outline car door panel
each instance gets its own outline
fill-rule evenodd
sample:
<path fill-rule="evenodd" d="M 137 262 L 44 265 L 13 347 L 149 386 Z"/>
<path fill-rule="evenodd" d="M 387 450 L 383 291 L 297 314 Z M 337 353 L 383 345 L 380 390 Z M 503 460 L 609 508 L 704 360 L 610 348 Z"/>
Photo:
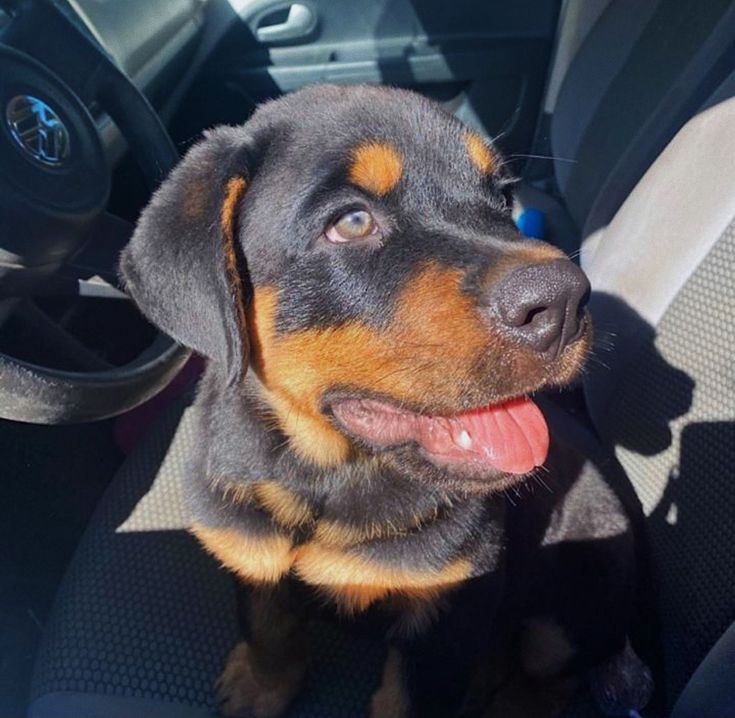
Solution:
<path fill-rule="evenodd" d="M 232 122 L 243 121 L 258 102 L 313 83 L 380 83 L 414 89 L 436 99 L 476 129 L 499 140 L 506 152 L 524 152 L 531 144 L 557 19 L 558 3 L 545 0 L 484 0 L 374 0 L 305 0 L 294 3 L 281 0 L 229 0 L 238 17 L 205 70 L 202 80 L 194 91 L 193 109 L 209 108 L 214 117 L 197 120 L 210 125 L 218 116 Z M 297 6 L 307 12 L 306 18 L 293 10 Z M 291 27 L 291 36 L 282 34 Z"/>

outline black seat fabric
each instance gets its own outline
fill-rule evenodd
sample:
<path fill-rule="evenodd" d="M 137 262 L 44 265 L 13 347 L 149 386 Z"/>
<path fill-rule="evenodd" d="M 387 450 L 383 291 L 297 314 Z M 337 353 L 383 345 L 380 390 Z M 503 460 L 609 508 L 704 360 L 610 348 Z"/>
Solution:
<path fill-rule="evenodd" d="M 172 407 L 161 423 L 133 453 L 103 499 L 80 546 L 61 587 L 37 663 L 32 689 L 30 716 L 108 716 L 112 715 L 205 716 L 212 712 L 212 686 L 236 632 L 234 597 L 230 580 L 183 529 L 186 524 L 177 478 L 182 470 L 187 445 L 195 439 L 186 420 L 180 421 L 183 405 Z M 114 696 L 114 701 L 99 699 Z"/>
<path fill-rule="evenodd" d="M 131 455 L 100 504 L 63 581 L 36 665 L 28 717 L 32 718 L 200 718 L 215 714 L 213 685 L 238 637 L 233 579 L 210 558 L 184 529 L 188 522 L 179 486 L 188 453 L 198 440 L 192 428 L 191 410 L 186 399 L 177 402 Z M 363 714 L 380 677 L 384 651 L 381 639 L 361 634 L 348 638 L 329 624 L 317 623 L 311 631 L 316 666 L 289 717 L 296 718 L 346 718 Z"/>

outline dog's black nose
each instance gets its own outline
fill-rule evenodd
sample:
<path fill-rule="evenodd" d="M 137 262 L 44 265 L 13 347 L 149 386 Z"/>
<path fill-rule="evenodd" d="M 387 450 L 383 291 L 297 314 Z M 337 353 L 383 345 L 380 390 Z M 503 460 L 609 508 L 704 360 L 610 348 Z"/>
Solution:
<path fill-rule="evenodd" d="M 548 263 L 519 267 L 512 270 L 490 289 L 486 301 L 494 310 L 504 332 L 539 353 L 556 356 L 570 343 L 580 336 L 585 306 L 589 298 L 590 286 L 585 274 L 570 261 L 559 259 Z"/>

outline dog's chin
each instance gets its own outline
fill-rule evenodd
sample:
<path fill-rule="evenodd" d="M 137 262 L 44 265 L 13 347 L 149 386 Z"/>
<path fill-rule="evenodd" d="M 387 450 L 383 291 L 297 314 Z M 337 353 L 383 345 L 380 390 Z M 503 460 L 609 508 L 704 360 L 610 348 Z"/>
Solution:
<path fill-rule="evenodd" d="M 401 473 L 405 473 L 433 487 L 439 486 L 458 493 L 487 495 L 502 492 L 521 484 L 535 474 L 538 469 L 534 468 L 524 474 L 517 474 L 500 471 L 480 462 L 445 462 L 442 457 L 430 455 L 417 445 L 413 443 L 402 447 L 389 448 L 379 452 L 385 460 Z"/>
<path fill-rule="evenodd" d="M 546 461 L 549 444 L 548 428 L 541 412 L 529 398 L 521 396 L 469 410 L 448 415 L 434 415 L 416 412 L 379 399 L 362 397 L 335 398 L 329 403 L 327 411 L 340 430 L 361 446 L 384 457 L 400 469 L 409 471 L 420 479 L 475 493 L 501 491 L 523 480 Z"/>

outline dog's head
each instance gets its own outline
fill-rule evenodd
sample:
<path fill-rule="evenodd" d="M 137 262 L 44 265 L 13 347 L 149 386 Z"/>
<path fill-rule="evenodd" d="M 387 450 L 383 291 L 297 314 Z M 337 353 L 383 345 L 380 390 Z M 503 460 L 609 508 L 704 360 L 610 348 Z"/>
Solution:
<path fill-rule="evenodd" d="M 546 424 L 527 393 L 570 381 L 580 371 L 591 337 L 584 307 L 588 286 L 583 274 L 554 247 L 522 238 L 511 220 L 508 177 L 494 148 L 432 102 L 410 92 L 375 88 L 323 86 L 307 89 L 261 107 L 245 126 L 210 131 L 171 174 L 145 210 L 121 264 L 128 289 L 145 314 L 170 336 L 217 362 L 229 382 L 240 382 L 250 365 L 264 399 L 294 450 L 303 458 L 327 467 L 374 452 L 431 480 L 487 490 L 544 462 L 548 444 Z"/>

